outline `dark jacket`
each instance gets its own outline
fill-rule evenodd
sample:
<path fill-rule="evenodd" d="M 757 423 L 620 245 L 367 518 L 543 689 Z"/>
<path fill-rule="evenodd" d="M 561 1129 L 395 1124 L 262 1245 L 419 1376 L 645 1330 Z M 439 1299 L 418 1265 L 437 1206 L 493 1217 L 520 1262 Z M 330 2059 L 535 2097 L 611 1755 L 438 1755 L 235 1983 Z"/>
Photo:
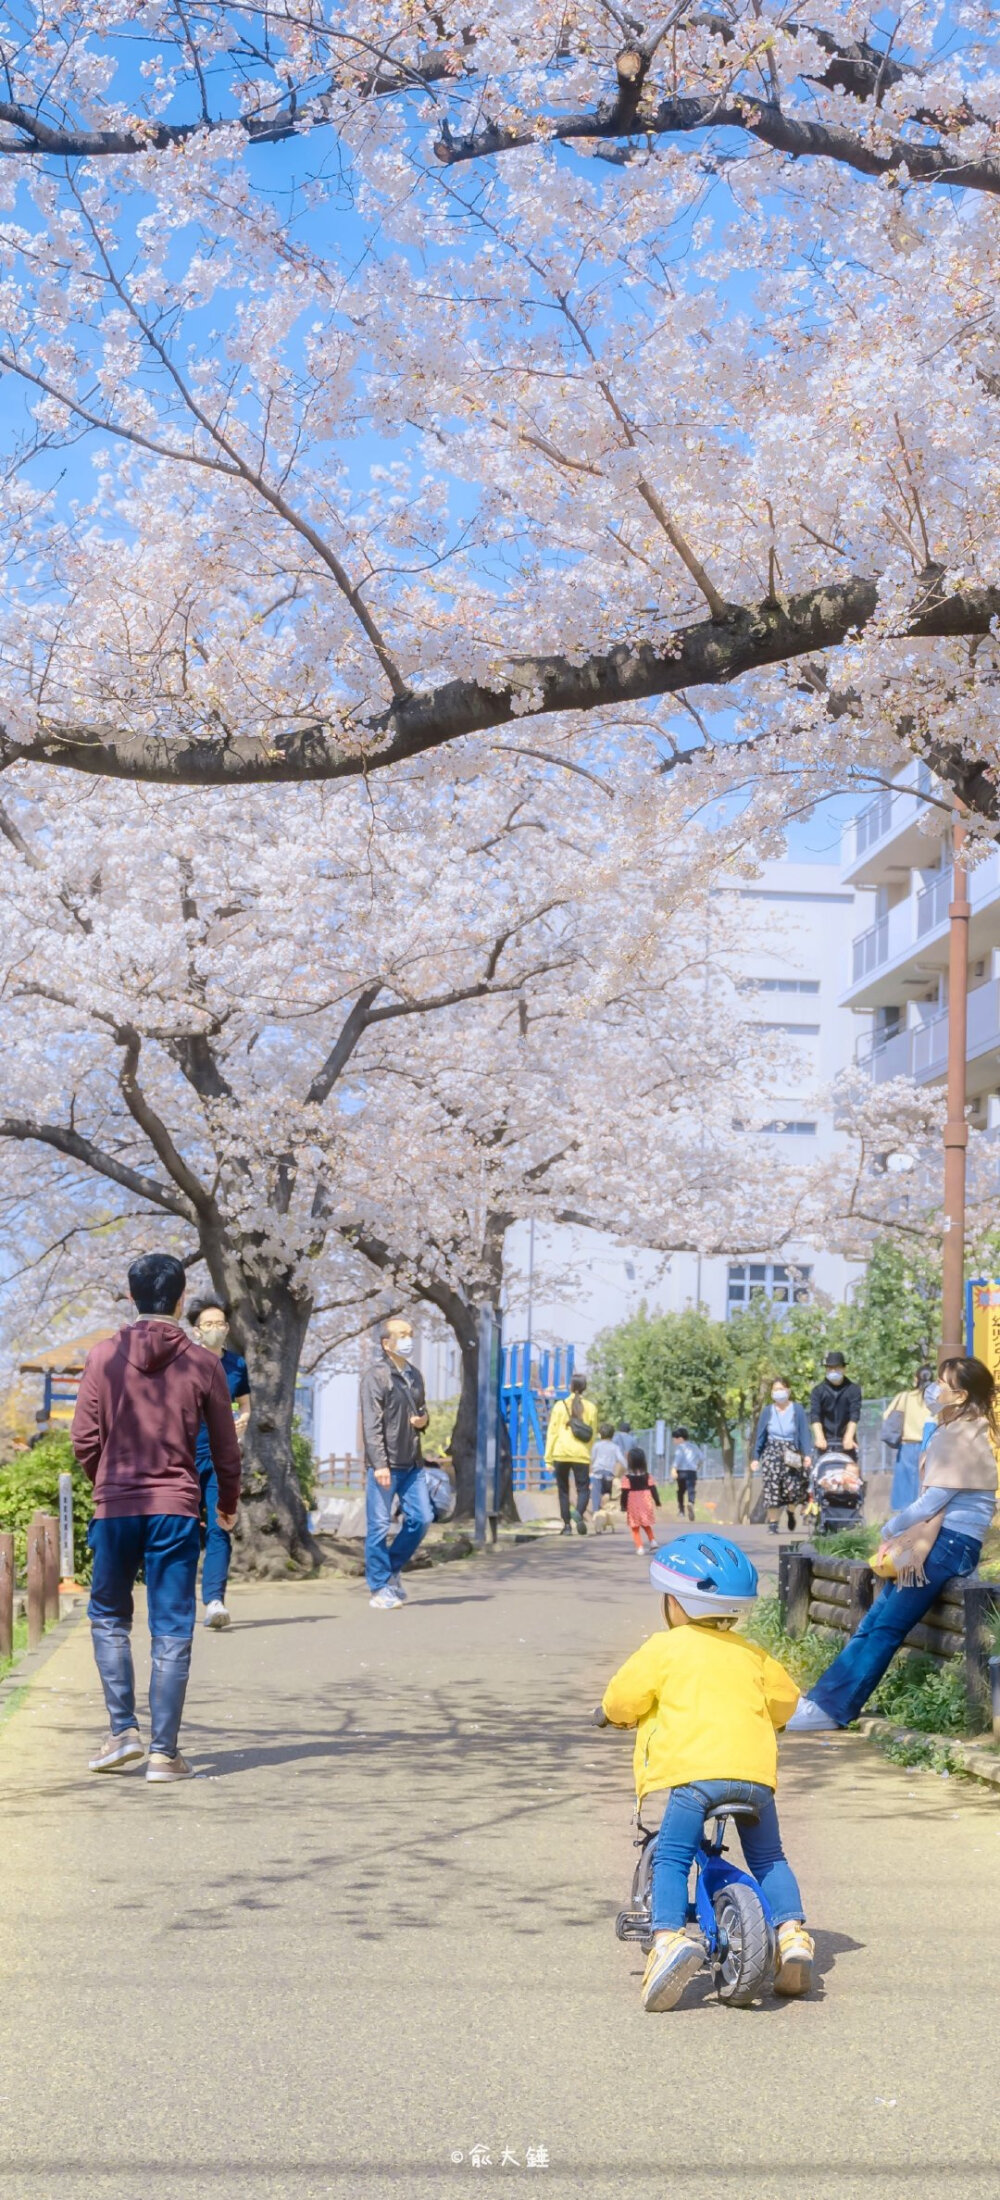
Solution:
<path fill-rule="evenodd" d="M 71 1432 L 74 1451 L 81 1469 L 94 1485 L 97 1518 L 160 1514 L 197 1517 L 202 1496 L 195 1458 L 198 1429 L 204 1416 L 217 1475 L 219 1510 L 234 1513 L 240 1496 L 241 1462 L 226 1374 L 219 1359 L 165 1318 L 142 1318 L 89 1351 L 81 1378 Z"/>
<path fill-rule="evenodd" d="M 408 1364 L 403 1371 L 396 1369 L 384 1353 L 364 1370 L 360 1386 L 361 1414 L 366 1467 L 404 1470 L 422 1462 L 419 1432 L 412 1428 L 410 1417 L 426 1411 L 423 1379 L 417 1367 Z"/>
<path fill-rule="evenodd" d="M 829 1446 L 839 1446 L 845 1429 L 850 1422 L 859 1423 L 862 1406 L 862 1392 L 857 1382 L 847 1381 L 837 1387 L 825 1379 L 813 1388 L 810 1403 L 810 1421 L 822 1427 Z"/>
<path fill-rule="evenodd" d="M 794 1427 L 791 1435 L 783 1440 L 805 1456 L 812 1456 L 814 1449 L 814 1442 L 804 1407 L 797 1401 L 793 1401 L 794 1411 Z M 757 1425 L 752 1454 L 753 1460 L 758 1460 L 768 1439 L 768 1425 L 772 1408 L 770 1399 L 763 1408 Z"/>

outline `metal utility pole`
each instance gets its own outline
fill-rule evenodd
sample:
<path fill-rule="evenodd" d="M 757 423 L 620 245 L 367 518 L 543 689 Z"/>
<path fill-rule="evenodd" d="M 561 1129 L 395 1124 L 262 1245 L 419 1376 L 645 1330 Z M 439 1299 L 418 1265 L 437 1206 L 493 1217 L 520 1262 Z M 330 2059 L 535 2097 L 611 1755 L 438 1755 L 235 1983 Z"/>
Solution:
<path fill-rule="evenodd" d="M 944 1130 L 944 1203 L 942 1273 L 942 1358 L 964 1352 L 964 1282 L 967 1125 L 965 1118 L 966 1084 L 969 909 L 967 872 L 962 856 L 966 829 L 957 814 L 953 825 L 953 897 L 950 904 L 947 1091 L 947 1119 Z"/>

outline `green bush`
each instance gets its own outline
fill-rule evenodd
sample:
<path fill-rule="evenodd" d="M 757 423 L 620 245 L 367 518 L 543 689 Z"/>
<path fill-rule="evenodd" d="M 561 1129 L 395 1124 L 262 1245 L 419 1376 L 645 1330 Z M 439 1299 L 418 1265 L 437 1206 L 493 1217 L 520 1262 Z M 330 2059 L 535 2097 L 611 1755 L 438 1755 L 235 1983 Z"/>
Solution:
<path fill-rule="evenodd" d="M 26 1530 L 36 1511 L 45 1510 L 58 1516 L 58 1485 L 61 1472 L 73 1473 L 74 1569 L 77 1580 L 90 1579 L 91 1555 L 85 1536 L 93 1511 L 92 1486 L 77 1466 L 68 1433 L 54 1432 L 43 1437 L 33 1449 L 19 1455 L 0 1468 L 0 1529 L 15 1531 L 15 1568 L 22 1578 L 26 1562 Z"/>
<path fill-rule="evenodd" d="M 742 1628 L 748 1637 L 762 1646 L 783 1665 L 804 1693 L 816 1682 L 843 1645 L 842 1638 L 832 1631 L 810 1627 L 800 1636 L 792 1637 L 783 1629 L 777 1596 L 758 1599 Z"/>
<path fill-rule="evenodd" d="M 315 1502 L 317 1483 L 317 1463 L 314 1448 L 296 1420 L 293 1424 L 291 1442 L 293 1466 L 303 1501 L 307 1509 L 311 1509 Z"/>
<path fill-rule="evenodd" d="M 925 1654 L 908 1652 L 897 1656 L 865 1708 L 866 1713 L 882 1714 L 923 1733 L 961 1735 L 969 1730 L 965 1690 L 964 1662 L 960 1657 L 943 1664 Z"/>

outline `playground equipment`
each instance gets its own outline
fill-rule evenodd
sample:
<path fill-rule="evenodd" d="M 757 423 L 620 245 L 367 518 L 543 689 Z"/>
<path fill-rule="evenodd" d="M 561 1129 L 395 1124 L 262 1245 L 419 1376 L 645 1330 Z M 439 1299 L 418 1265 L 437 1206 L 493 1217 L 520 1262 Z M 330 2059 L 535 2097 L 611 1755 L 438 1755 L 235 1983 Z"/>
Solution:
<path fill-rule="evenodd" d="M 556 1399 L 568 1396 L 575 1360 L 575 1348 L 572 1344 L 539 1351 L 528 1342 L 508 1345 L 503 1351 L 500 1398 L 511 1446 L 514 1491 L 527 1489 L 532 1468 L 532 1451 L 538 1463 L 538 1487 L 550 1487 L 554 1478 L 544 1467 L 545 1436 L 549 1412 Z"/>

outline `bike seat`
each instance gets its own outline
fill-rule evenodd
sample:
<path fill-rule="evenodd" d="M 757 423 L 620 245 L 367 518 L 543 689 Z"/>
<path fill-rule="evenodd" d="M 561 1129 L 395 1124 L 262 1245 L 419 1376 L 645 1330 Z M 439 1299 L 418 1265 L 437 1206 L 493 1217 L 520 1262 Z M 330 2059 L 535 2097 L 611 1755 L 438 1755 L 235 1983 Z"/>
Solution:
<path fill-rule="evenodd" d="M 726 1804 L 721 1803 L 712 1807 L 706 1814 L 706 1819 L 713 1818 L 718 1822 L 729 1818 L 750 1825 L 759 1823 L 759 1814 L 755 1807 L 749 1804 L 736 1803 Z"/>

